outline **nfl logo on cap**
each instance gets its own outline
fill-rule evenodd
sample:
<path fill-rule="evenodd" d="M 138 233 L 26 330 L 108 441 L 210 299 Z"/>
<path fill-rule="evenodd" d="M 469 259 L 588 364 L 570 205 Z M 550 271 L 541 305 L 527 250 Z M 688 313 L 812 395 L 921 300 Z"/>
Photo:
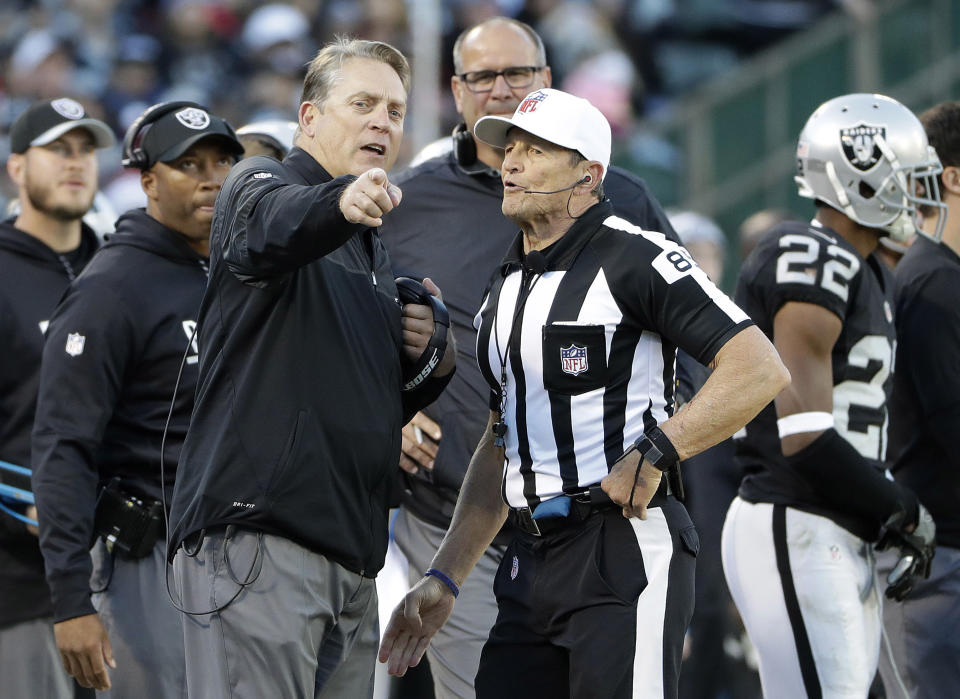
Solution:
<path fill-rule="evenodd" d="M 518 109 L 518 112 L 522 113 L 526 113 L 535 111 L 537 105 L 544 100 L 548 96 L 542 91 L 537 91 L 530 94 L 523 100 Z"/>
<path fill-rule="evenodd" d="M 603 168 L 601 179 L 606 176 L 610 161 L 612 137 L 609 123 L 600 111 L 588 101 L 565 92 L 550 88 L 541 88 L 526 95 L 510 118 L 492 115 L 482 117 L 475 125 L 474 134 L 479 140 L 498 148 L 504 148 L 509 130 L 516 127 L 556 145 L 579 152 L 587 160 L 599 162 Z"/>

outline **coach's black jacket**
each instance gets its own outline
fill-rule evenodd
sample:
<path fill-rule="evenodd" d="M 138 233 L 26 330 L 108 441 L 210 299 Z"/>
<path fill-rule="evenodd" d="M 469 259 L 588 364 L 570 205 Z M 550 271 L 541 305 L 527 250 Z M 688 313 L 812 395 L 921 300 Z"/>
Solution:
<path fill-rule="evenodd" d="M 295 147 L 282 163 L 266 157 L 250 158 L 234 167 L 219 194 L 211 235 L 211 279 L 200 310 L 200 383 L 190 431 L 186 441 L 171 514 L 171 557 L 182 538 L 203 528 L 231 524 L 285 536 L 351 569 L 372 578 L 382 566 L 388 539 L 387 511 L 396 494 L 401 428 L 407 418 L 437 395 L 449 378 L 429 380 L 421 390 L 401 396 L 401 315 L 389 259 L 376 231 L 346 221 L 338 207 L 339 196 L 353 177 L 332 178 L 309 154 Z"/>
<path fill-rule="evenodd" d="M 33 434 L 34 491 L 40 513 L 40 539 L 57 622 L 92 612 L 89 583 L 91 563 L 89 554 L 98 488 L 114 477 L 120 478 L 122 489 L 142 497 L 160 499 L 160 446 L 181 360 L 187 355 L 163 454 L 168 498 L 189 419 L 197 379 L 196 351 L 186 349 L 206 282 L 207 260 L 190 248 L 181 236 L 138 209 L 119 218 L 117 230 L 65 294 L 50 323 L 44 348 L 37 411 Z"/>
<path fill-rule="evenodd" d="M 44 332 L 57 303 L 70 283 L 89 261 L 98 247 L 98 241 L 93 231 L 83 224 L 81 231 L 81 244 L 75 252 L 56 253 L 40 240 L 16 228 L 11 220 L 0 223 L 0 346 L 4 360 L 0 364 L 0 460 L 30 468 L 30 439 L 36 405 Z M 36 536 L 28 533 L 23 523 L 5 514 L 0 514 L 0 629 L 23 622 L 52 615 L 50 594 L 45 581 L 43 561 Z M 0 481 L 27 491 L 31 489 L 29 478 L 13 476 L 8 472 L 0 472 Z"/>

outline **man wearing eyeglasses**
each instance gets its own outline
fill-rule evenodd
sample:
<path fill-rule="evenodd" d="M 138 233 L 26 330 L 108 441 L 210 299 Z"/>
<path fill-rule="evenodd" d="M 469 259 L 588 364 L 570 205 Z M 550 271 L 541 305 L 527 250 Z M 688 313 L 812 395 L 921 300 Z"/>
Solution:
<path fill-rule="evenodd" d="M 482 299 L 489 272 L 501 259 L 516 234 L 516 226 L 501 214 L 503 190 L 500 174 L 504 151 L 473 139 L 474 124 L 485 115 L 511 116 L 527 93 L 552 85 L 542 40 L 530 26 L 512 19 L 497 17 L 467 29 L 458 37 L 453 50 L 455 73 L 450 82 L 457 110 L 464 120 L 453 130 L 451 151 L 426 161 L 396 177 L 404 192 L 404 202 L 385 219 L 380 231 L 397 273 L 412 276 L 430 275 L 441 286 L 456 336 L 469 338 L 458 344 L 458 371 L 442 396 L 433 405 L 416 415 L 403 431 L 401 462 L 408 484 L 394 528 L 395 539 L 408 560 L 411 585 L 418 581 L 433 557 L 449 525 L 469 460 L 487 424 L 489 390 L 479 371 L 475 351 L 473 319 Z M 437 698 L 474 697 L 473 683 L 482 649 L 498 610 L 491 586 L 509 536 L 503 532 L 488 549 L 463 587 L 451 618 L 434 638 L 427 652 Z M 661 231 L 676 242 L 676 237 L 661 208 L 640 178 L 614 166 L 602 184 L 617 213 L 649 230 Z"/>

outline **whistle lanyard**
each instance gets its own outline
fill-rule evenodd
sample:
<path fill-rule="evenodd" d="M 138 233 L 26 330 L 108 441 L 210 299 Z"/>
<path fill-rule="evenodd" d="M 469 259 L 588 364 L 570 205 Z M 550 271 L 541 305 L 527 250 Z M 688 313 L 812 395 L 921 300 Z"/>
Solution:
<path fill-rule="evenodd" d="M 518 322 L 526 303 L 538 281 L 542 278 L 542 273 L 536 275 L 527 289 L 527 284 L 534 273 L 528 276 L 528 270 L 523 269 L 521 273 L 521 282 L 516 301 L 509 335 L 503 353 L 500 348 L 497 318 L 499 311 L 499 302 L 492 320 L 496 351 L 501 364 L 500 383 L 500 393 L 498 411 L 498 420 L 493 426 L 492 430 L 495 437 L 494 445 L 502 448 L 505 444 L 504 438 L 507 431 L 507 426 L 504 419 L 507 397 L 507 373 L 506 364 L 509 353 L 519 333 Z"/>

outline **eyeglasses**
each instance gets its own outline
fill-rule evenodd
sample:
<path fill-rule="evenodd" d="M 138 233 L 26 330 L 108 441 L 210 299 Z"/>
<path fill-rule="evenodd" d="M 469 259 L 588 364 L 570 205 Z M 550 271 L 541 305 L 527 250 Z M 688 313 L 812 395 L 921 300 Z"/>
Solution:
<path fill-rule="evenodd" d="M 485 70 L 465 72 L 458 75 L 470 91 L 477 93 L 491 91 L 498 76 L 502 76 L 509 87 L 514 88 L 522 88 L 531 86 L 535 74 L 544 68 L 542 66 L 512 66 L 501 71 Z"/>

